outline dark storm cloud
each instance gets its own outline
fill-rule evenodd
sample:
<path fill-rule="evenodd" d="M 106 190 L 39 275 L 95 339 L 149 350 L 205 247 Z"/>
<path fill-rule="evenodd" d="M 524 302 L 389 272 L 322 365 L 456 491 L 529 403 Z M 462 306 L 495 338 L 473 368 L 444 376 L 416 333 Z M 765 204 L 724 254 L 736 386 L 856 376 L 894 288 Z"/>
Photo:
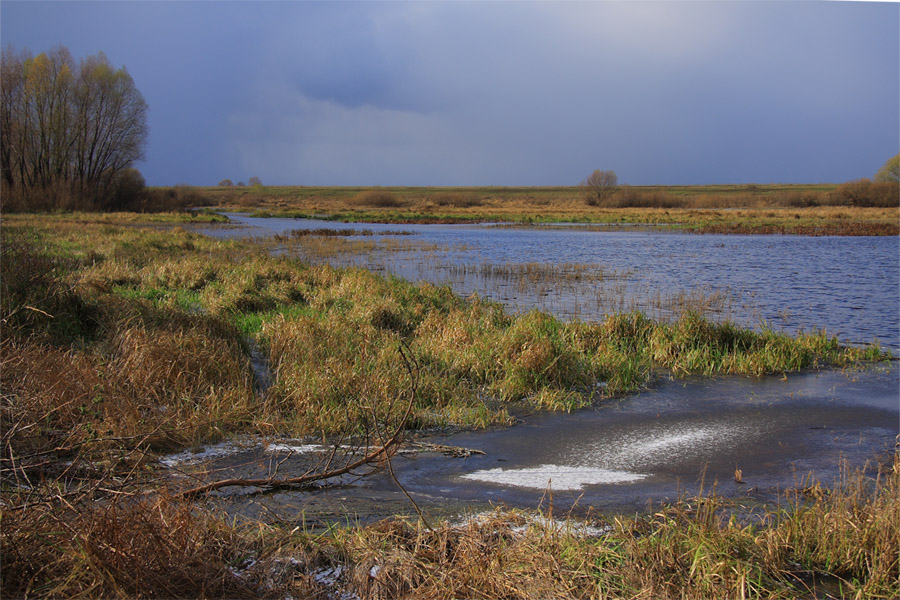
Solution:
<path fill-rule="evenodd" d="M 153 183 L 212 183 L 224 177 L 243 179 L 256 174 L 269 184 L 499 184 L 544 185 L 575 183 L 595 168 L 614 168 L 623 180 L 634 184 L 796 181 L 841 181 L 870 175 L 898 149 L 900 89 L 900 6 L 889 4 L 801 2 L 391 3 L 177 3 L 6 3 L 2 5 L 3 42 L 40 51 L 62 42 L 77 56 L 104 50 L 115 64 L 126 64 L 151 106 L 151 143 L 143 170 Z"/>

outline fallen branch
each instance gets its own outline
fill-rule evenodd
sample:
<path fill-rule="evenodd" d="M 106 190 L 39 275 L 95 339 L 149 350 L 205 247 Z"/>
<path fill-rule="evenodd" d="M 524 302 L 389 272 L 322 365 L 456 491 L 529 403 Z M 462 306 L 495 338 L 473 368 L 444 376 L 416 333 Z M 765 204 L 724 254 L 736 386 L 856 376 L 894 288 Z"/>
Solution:
<path fill-rule="evenodd" d="M 270 489 L 281 489 L 307 486 L 313 483 L 351 473 L 355 470 L 368 465 L 385 464 L 395 452 L 401 441 L 401 435 L 412 412 L 417 394 L 417 381 L 401 347 L 400 354 L 410 375 L 411 383 L 409 397 L 403 416 L 394 428 L 391 435 L 381 446 L 367 450 L 362 457 L 339 468 L 331 469 L 325 468 L 319 471 L 309 472 L 296 477 L 278 479 L 277 472 L 266 478 L 234 478 L 215 481 L 186 490 L 178 494 L 178 497 L 191 498 L 223 488 L 232 486 L 255 487 Z"/>

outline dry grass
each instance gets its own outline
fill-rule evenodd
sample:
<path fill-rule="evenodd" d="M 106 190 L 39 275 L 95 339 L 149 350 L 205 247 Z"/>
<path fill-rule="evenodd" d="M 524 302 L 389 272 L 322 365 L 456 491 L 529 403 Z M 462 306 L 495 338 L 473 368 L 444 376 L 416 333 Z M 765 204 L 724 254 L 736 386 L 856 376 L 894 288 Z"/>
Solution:
<path fill-rule="evenodd" d="M 243 598 L 272 597 L 271 593 L 252 579 L 235 577 L 234 569 L 249 552 L 259 552 L 259 546 L 248 531 L 211 518 L 187 503 L 176 503 L 161 497 L 153 500 L 93 502 L 84 506 L 43 505 L 24 510 L 4 512 L 2 546 L 3 594 L 5 598 L 43 597 L 48 598 Z"/>
<path fill-rule="evenodd" d="M 857 471 L 829 490 L 817 484 L 788 493 L 783 508 L 762 508 L 748 518 L 736 519 L 732 505 L 712 493 L 662 506 L 648 515 L 599 520 L 606 533 L 591 533 L 575 520 L 553 521 L 548 514 L 499 511 L 458 525 L 444 524 L 431 530 L 411 522 L 395 521 L 338 535 L 345 557 L 347 575 L 339 589 L 355 592 L 363 598 L 399 598 L 495 597 L 514 598 L 792 598 L 804 593 L 813 595 L 811 582 L 829 580 L 841 586 L 844 597 L 891 598 L 900 591 L 900 464 L 895 457 L 894 466 L 874 481 Z"/>
<path fill-rule="evenodd" d="M 829 488 L 811 480 L 786 494 L 780 507 L 759 507 L 738 519 L 735 505 L 711 493 L 655 508 L 646 514 L 582 521 L 541 511 L 496 511 L 458 524 L 442 522 L 430 529 L 420 522 L 394 518 L 368 527 L 338 528 L 315 534 L 294 526 L 239 525 L 163 495 L 155 499 L 110 501 L 77 507 L 50 503 L 2 513 L 3 597 L 336 597 L 352 594 L 362 599 L 480 597 L 535 598 L 769 598 L 822 597 L 827 593 L 849 598 L 895 598 L 900 589 L 900 463 L 896 457 L 875 480 L 857 470 Z"/>
<path fill-rule="evenodd" d="M 895 185 L 863 181 L 840 185 L 622 186 L 601 204 L 592 206 L 585 204 L 581 187 L 504 188 L 500 187 L 466 188 L 380 188 L 373 190 L 354 188 L 271 187 L 249 197 L 228 188 L 202 188 L 208 203 L 222 208 L 255 209 L 261 214 L 278 214 L 300 216 L 327 215 L 332 219 L 363 222 L 419 222 L 442 223 L 483 221 L 536 222 L 635 223 L 670 227 L 674 224 L 700 232 L 739 230 L 743 233 L 769 233 L 778 232 L 804 234 L 820 231 L 841 235 L 900 235 L 900 189 Z M 359 200 L 372 192 L 394 198 L 387 204 Z M 835 213 L 843 213 L 853 226 L 847 226 Z"/>

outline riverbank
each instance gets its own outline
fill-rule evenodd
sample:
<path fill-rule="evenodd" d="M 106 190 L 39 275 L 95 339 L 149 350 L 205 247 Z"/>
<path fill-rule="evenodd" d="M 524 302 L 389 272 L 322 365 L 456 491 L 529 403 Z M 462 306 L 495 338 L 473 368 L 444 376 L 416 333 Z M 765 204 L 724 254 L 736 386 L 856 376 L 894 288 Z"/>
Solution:
<path fill-rule="evenodd" d="M 707 233 L 813 235 L 900 235 L 900 192 L 889 184 L 868 184 L 856 182 L 842 185 L 646 186 L 635 187 L 623 186 L 601 204 L 586 203 L 584 189 L 576 187 L 505 188 L 501 187 L 459 188 L 344 188 L 259 186 L 251 188 L 198 188 L 203 197 L 218 210 L 249 212 L 261 216 L 313 218 L 341 221 L 402 224 L 547 223 L 628 224 L 667 230 Z"/>
<path fill-rule="evenodd" d="M 688 311 L 672 322 L 658 322 L 636 312 L 613 316 L 600 323 L 563 322 L 537 311 L 513 316 L 480 297 L 460 298 L 446 288 L 379 277 L 365 270 L 306 265 L 285 256 L 272 256 L 269 242 L 219 241 L 175 227 L 165 230 L 114 215 L 32 216 L 6 215 L 3 221 L 2 369 L 3 393 L 3 595 L 55 596 L 208 595 L 235 596 L 330 593 L 321 569 L 343 569 L 353 576 L 333 578 L 362 597 L 416 593 L 423 595 L 491 595 L 496 591 L 479 573 L 496 572 L 503 553 L 475 552 L 489 539 L 515 549 L 519 539 L 498 524 L 521 518 L 506 514 L 493 527 L 440 525 L 435 530 L 394 521 L 377 526 L 305 533 L 298 523 L 239 526 L 195 510 L 195 505 L 166 495 L 158 460 L 164 452 L 200 447 L 240 434 L 315 434 L 366 439 L 385 430 L 454 427 L 478 428 L 510 422 L 512 408 L 571 410 L 639 389 L 660 368 L 673 373 L 780 373 L 884 358 L 875 347 L 849 348 L 820 333 L 792 337 L 770 331 L 753 332 Z M 675 530 L 647 516 L 625 522 L 618 535 L 600 540 L 575 536 L 561 540 L 553 529 L 537 527 L 523 539 L 537 553 L 511 572 L 518 580 L 502 584 L 512 597 L 557 593 L 534 582 L 551 581 L 575 597 L 598 592 L 626 596 L 648 590 L 697 589 L 696 593 L 791 589 L 788 570 L 826 571 L 873 595 L 889 590 L 896 567 L 882 557 L 893 549 L 883 534 L 897 523 L 881 503 L 897 500 L 896 466 L 873 493 L 864 485 L 822 498 L 875 513 L 865 544 L 844 528 L 832 552 L 843 556 L 845 546 L 863 551 L 840 564 L 799 544 L 794 533 L 762 553 L 737 551 L 738 577 L 720 579 L 715 555 L 708 571 L 684 564 L 688 548 L 700 553 L 700 537 L 676 541 L 676 570 L 642 582 L 631 579 L 650 558 L 637 553 L 633 563 L 619 552 L 637 531 L 721 531 L 741 549 L 778 535 L 721 523 L 682 505 Z M 263 394 L 251 359 L 251 343 L 264 350 L 275 379 Z M 543 556 L 574 562 L 549 580 L 543 575 Z M 603 580 L 606 562 L 628 568 L 617 580 Z M 443 584 L 434 577 L 450 563 L 455 567 Z M 790 546 L 760 570 L 766 553 Z M 799 509 L 783 519 L 813 518 Z M 812 515 L 837 510 L 823 503 Z"/>

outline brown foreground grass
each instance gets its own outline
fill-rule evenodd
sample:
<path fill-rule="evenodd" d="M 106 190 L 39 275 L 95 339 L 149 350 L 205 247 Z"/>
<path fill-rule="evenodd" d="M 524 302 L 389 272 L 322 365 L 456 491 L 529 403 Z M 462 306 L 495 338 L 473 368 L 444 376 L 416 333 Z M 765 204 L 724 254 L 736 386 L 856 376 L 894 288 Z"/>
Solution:
<path fill-rule="evenodd" d="M 2 520 L 3 597 L 135 598 L 140 597 L 315 598 L 358 597 L 362 599 L 485 597 L 489 598 L 776 598 L 821 597 L 896 598 L 900 590 L 900 463 L 897 458 L 874 480 L 858 472 L 827 488 L 815 482 L 786 494 L 780 508 L 760 509 L 749 518 L 736 519 L 729 504 L 712 493 L 656 508 L 645 515 L 594 520 L 592 529 L 573 519 L 556 520 L 543 511 L 499 511 L 457 524 L 442 522 L 430 529 L 421 522 L 394 518 L 371 526 L 312 532 L 291 525 L 237 524 L 220 515 L 159 495 L 139 501 L 111 497 L 95 503 L 61 503 L 50 500 L 28 510 L 4 510 Z"/>
<path fill-rule="evenodd" d="M 327 597 L 350 591 L 362 598 L 425 597 L 793 597 L 813 573 L 839 577 L 849 594 L 878 598 L 898 595 L 897 544 L 900 468 L 896 461 L 876 481 L 857 473 L 832 488 L 811 484 L 750 521 L 728 519 L 729 507 L 713 494 L 656 509 L 648 515 L 610 520 L 603 536 L 585 535 L 573 519 L 561 526 L 532 513 L 500 513 L 462 525 L 440 524 L 435 528 L 397 518 L 374 526 L 313 532 L 288 524 L 240 524 L 171 495 L 157 461 L 160 453 L 209 443 L 237 433 L 357 433 L 371 427 L 371 405 L 386 407 L 410 385 L 396 354 L 400 341 L 408 345 L 419 371 L 412 427 L 453 424 L 476 427 L 506 421 L 509 403 L 527 401 L 542 408 L 569 409 L 641 386 L 656 367 L 677 373 L 773 373 L 884 357 L 877 348 L 846 348 L 822 333 L 793 338 L 713 323 L 690 311 L 670 323 L 656 322 L 639 313 L 616 315 L 601 323 L 563 323 L 538 311 L 514 316 L 479 298 L 461 299 L 446 289 L 378 277 L 364 270 L 313 267 L 270 253 L 267 245 L 217 241 L 177 228 L 166 231 L 112 215 L 8 216 L 4 217 L 0 306 L 0 591 L 3 597 Z M 266 349 L 277 377 L 264 397 L 255 391 L 247 337 Z M 593 384 L 600 379 L 609 385 L 600 393 Z"/>

